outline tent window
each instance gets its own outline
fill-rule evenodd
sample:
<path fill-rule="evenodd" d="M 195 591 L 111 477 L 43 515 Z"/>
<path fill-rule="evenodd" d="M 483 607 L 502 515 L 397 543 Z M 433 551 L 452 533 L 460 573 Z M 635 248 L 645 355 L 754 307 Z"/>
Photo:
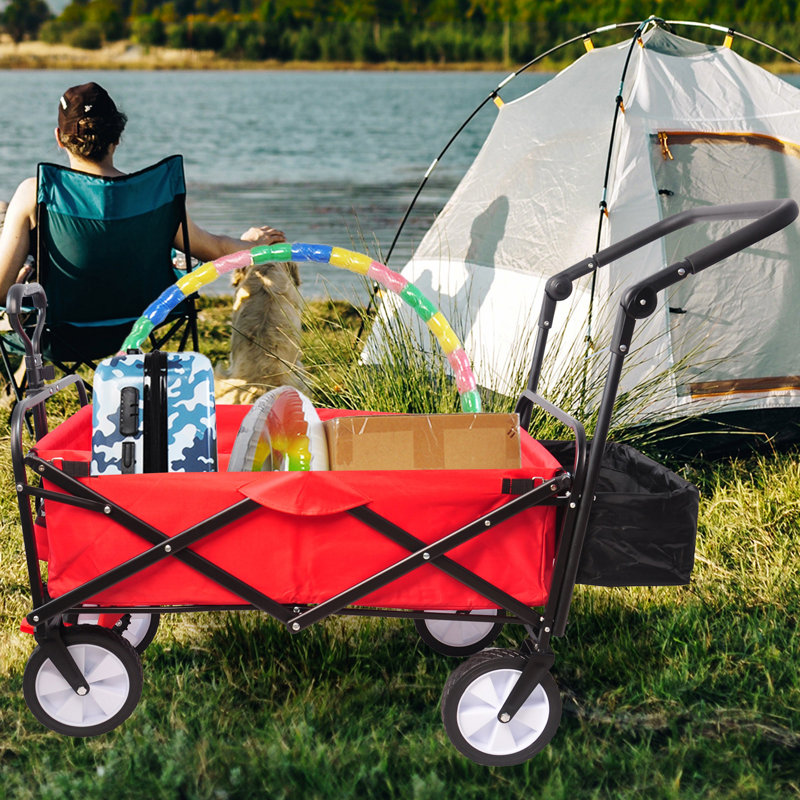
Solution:
<path fill-rule="evenodd" d="M 654 135 L 661 147 L 662 157 L 665 159 L 674 160 L 670 149 L 671 145 L 687 146 L 717 143 L 730 145 L 743 144 L 755 147 L 760 147 L 795 158 L 800 158 L 800 145 L 763 134 L 712 132 L 660 131 Z"/>
<path fill-rule="evenodd" d="M 796 224 L 672 289 L 668 297 L 673 358 L 685 368 L 679 391 L 686 396 L 703 397 L 797 388 L 796 343 L 800 330 L 796 308 L 800 307 L 800 228 Z M 662 217 L 700 206 L 784 197 L 800 198 L 800 145 L 761 134 L 667 131 L 651 134 L 651 164 Z M 672 263 L 741 226 L 736 221 L 694 226 L 667 236 L 664 242 L 666 263 Z M 787 324 L 795 327 L 798 335 L 787 335 Z"/>

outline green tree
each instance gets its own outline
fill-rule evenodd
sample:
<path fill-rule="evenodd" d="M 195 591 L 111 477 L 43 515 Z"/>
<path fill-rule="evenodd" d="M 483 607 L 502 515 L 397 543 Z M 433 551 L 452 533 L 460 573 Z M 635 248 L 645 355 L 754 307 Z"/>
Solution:
<path fill-rule="evenodd" d="M 87 14 L 88 0 L 75 0 L 65 7 L 58 19 L 64 29 L 67 30 L 72 29 L 81 25 L 86 21 Z"/>
<path fill-rule="evenodd" d="M 133 19 L 131 23 L 131 34 L 133 39 L 143 45 L 148 46 L 156 46 L 163 45 L 166 40 L 166 35 L 164 22 L 158 17 L 151 15 L 142 15 Z"/>
<path fill-rule="evenodd" d="M 320 55 L 320 48 L 318 40 L 311 28 L 303 26 L 299 31 L 294 42 L 294 49 L 293 56 L 295 60 L 306 61 L 314 61 L 318 59 Z"/>
<path fill-rule="evenodd" d="M 114 41 L 124 38 L 126 31 L 124 19 L 119 5 L 113 0 L 90 0 L 87 9 L 86 19 L 89 24 L 99 29 L 104 41 Z"/>
<path fill-rule="evenodd" d="M 78 48 L 90 50 L 95 50 L 101 48 L 103 43 L 103 33 L 100 27 L 94 22 L 88 23 L 88 22 L 70 31 L 64 38 L 64 41 L 71 46 Z"/>
<path fill-rule="evenodd" d="M 130 12 L 132 17 L 138 17 L 148 15 L 153 7 L 153 3 L 148 0 L 132 0 Z"/>
<path fill-rule="evenodd" d="M 27 37 L 35 37 L 39 29 L 52 15 L 44 0 L 11 0 L 0 16 L 0 23 L 5 31 L 9 34 L 16 44 Z"/>

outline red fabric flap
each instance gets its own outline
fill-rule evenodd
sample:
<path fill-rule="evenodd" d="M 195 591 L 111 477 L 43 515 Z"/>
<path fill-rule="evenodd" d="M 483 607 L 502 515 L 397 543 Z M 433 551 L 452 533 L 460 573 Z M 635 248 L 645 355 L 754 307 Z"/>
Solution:
<path fill-rule="evenodd" d="M 270 473 L 270 480 L 264 481 L 262 472 L 252 481 L 239 487 L 239 491 L 245 496 L 265 507 L 285 513 L 304 516 L 315 516 L 339 513 L 368 503 L 373 499 L 353 486 L 351 481 L 332 472 L 308 472 Z"/>

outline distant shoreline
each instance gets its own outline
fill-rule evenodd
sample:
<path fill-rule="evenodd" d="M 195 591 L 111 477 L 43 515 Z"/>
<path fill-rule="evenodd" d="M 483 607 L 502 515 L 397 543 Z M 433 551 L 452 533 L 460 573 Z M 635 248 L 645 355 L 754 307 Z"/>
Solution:
<path fill-rule="evenodd" d="M 512 66 L 498 62 L 384 62 L 380 63 L 358 62 L 283 61 L 273 60 L 254 61 L 225 58 L 211 51 L 180 50 L 163 47 L 147 47 L 128 41 L 115 42 L 96 50 L 85 50 L 65 45 L 31 41 L 14 44 L 5 36 L 0 41 L 0 70 L 27 70 L 48 69 L 71 70 L 219 70 L 236 71 L 259 70 L 317 71 L 332 70 L 355 71 L 456 71 L 497 72 L 511 71 L 519 68 L 519 63 Z M 791 73 L 800 71 L 800 66 L 787 61 L 760 64 L 766 69 L 778 73 Z M 552 72 L 558 71 L 574 59 L 555 61 L 545 60 L 531 68 L 539 71 Z"/>
<path fill-rule="evenodd" d="M 252 61 L 224 58 L 211 51 L 179 50 L 162 47 L 145 47 L 129 41 L 115 42 L 97 50 L 85 50 L 65 45 L 31 41 L 14 44 L 9 41 L 0 41 L 0 69 L 9 70 L 53 69 L 138 70 L 225 70 L 234 71 L 257 70 L 291 70 L 320 71 L 324 70 L 407 71 L 439 70 L 446 71 L 504 71 L 510 68 L 496 62 L 441 63 L 437 62 L 423 63 L 388 62 L 378 63 L 354 62 L 282 61 L 274 60 Z"/>

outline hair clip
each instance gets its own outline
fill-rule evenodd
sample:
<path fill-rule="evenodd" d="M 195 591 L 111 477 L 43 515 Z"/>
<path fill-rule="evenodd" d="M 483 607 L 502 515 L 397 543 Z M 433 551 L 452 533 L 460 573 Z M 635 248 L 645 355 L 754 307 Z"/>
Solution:
<path fill-rule="evenodd" d="M 63 95 L 62 95 L 60 99 L 60 103 L 62 107 L 65 111 L 68 109 L 68 105 Z"/>
<path fill-rule="evenodd" d="M 84 113 L 88 113 L 92 108 L 93 107 L 90 103 L 89 105 L 84 105 Z"/>

